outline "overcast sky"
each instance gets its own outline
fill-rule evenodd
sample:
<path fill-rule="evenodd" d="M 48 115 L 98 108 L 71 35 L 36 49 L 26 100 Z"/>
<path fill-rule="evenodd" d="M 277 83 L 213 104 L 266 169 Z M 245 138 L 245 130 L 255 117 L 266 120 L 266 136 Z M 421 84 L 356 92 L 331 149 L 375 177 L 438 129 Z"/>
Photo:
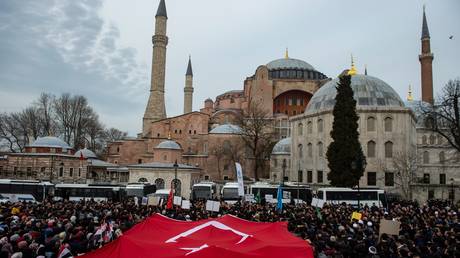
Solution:
<path fill-rule="evenodd" d="M 395 0 L 388 1 L 298 0 L 192 0 L 167 0 L 169 42 L 167 52 L 166 83 L 166 106 L 168 116 L 179 115 L 183 109 L 183 91 L 188 54 L 192 55 L 195 88 L 193 108 L 198 111 L 204 100 L 229 90 L 242 89 L 244 79 L 253 74 L 258 66 L 284 56 L 284 50 L 288 46 L 290 57 L 304 60 L 332 79 L 350 65 L 350 53 L 354 55 L 359 72 L 367 65 L 369 74 L 380 78 L 390 84 L 405 99 L 409 83 L 413 86 L 416 99 L 420 97 L 420 68 L 419 61 L 422 9 L 425 2 L 434 59 L 433 63 L 435 92 L 439 92 L 447 80 L 460 77 L 460 0 L 435 1 Z M 151 39 L 154 29 L 154 18 L 159 0 L 0 0 L 0 112 L 19 111 L 38 97 L 41 92 L 82 94 L 87 97 L 105 125 L 128 131 L 131 136 L 140 133 L 143 115 L 149 92 L 152 49 Z"/>

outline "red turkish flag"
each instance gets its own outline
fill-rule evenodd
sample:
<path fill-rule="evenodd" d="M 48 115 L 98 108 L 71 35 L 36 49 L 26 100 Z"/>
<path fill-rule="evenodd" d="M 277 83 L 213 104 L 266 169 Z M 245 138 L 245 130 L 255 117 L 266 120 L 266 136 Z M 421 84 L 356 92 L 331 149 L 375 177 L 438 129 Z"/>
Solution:
<path fill-rule="evenodd" d="M 230 215 L 226 215 L 217 219 L 210 219 L 192 222 L 174 220 L 158 214 L 154 214 L 125 233 L 119 238 L 101 248 L 81 257 L 86 258 L 130 258 L 135 257 L 176 258 L 180 257 L 195 258 L 277 258 L 281 257 L 292 258 L 313 258 L 313 248 L 305 241 L 296 237 L 287 230 L 287 222 L 263 223 L 246 221 Z"/>
<path fill-rule="evenodd" d="M 80 155 L 80 160 L 84 160 L 84 157 L 81 150 Z"/>
<path fill-rule="evenodd" d="M 171 189 L 168 197 L 166 208 L 168 209 L 172 209 L 173 207 L 173 197 L 174 199 L 173 193 L 173 189 Z"/>

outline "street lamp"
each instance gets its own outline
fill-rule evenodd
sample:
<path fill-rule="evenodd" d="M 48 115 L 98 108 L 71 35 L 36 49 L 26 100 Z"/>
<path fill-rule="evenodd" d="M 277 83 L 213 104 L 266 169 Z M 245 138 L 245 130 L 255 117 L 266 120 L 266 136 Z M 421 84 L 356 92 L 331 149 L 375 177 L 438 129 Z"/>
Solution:
<path fill-rule="evenodd" d="M 454 189 L 454 178 L 452 178 L 450 179 L 451 183 L 451 200 L 452 204 L 451 204 L 453 207 L 454 203 L 454 192 L 455 194 Z"/>
<path fill-rule="evenodd" d="M 282 186 L 284 186 L 285 178 L 285 174 L 287 165 L 286 163 L 286 159 L 283 159 L 282 168 L 283 173 L 282 182 Z"/>
<path fill-rule="evenodd" d="M 177 174 L 178 164 L 176 159 L 174 165 L 173 163 L 174 171 L 174 181 L 173 185 L 174 189 L 174 195 L 177 195 L 176 189 L 177 185 Z"/>
<path fill-rule="evenodd" d="M 353 170 L 359 169 L 359 171 L 365 171 L 367 164 L 366 160 L 364 156 L 363 156 L 358 160 L 353 160 L 351 164 L 352 171 Z M 357 182 L 358 196 L 357 194 L 358 200 L 358 209 L 360 209 L 360 178 L 358 178 Z"/>

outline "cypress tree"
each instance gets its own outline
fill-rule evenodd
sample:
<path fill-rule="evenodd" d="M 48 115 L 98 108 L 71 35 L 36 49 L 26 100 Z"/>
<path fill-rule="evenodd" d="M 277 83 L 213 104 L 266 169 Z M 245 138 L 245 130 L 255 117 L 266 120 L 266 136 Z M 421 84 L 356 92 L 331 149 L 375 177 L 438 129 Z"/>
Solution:
<path fill-rule="evenodd" d="M 363 164 L 365 160 L 359 140 L 358 125 L 359 118 L 356 112 L 356 102 L 353 97 L 353 91 L 351 87 L 351 75 L 341 75 L 337 84 L 337 94 L 335 100 L 335 105 L 333 111 L 334 120 L 332 130 L 330 134 L 333 140 L 329 146 L 326 154 L 330 171 L 328 175 L 328 179 L 332 186 L 343 187 L 352 187 L 356 186 L 364 171 Z"/>

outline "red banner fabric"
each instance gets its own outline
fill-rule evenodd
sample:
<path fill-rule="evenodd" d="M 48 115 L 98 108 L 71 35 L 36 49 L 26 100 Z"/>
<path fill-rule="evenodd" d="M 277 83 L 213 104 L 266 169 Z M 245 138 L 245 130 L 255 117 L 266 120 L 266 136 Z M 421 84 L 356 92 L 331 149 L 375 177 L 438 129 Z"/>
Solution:
<path fill-rule="evenodd" d="M 210 219 L 191 222 L 174 220 L 158 214 L 154 214 L 128 231 L 122 236 L 101 248 L 82 256 L 84 258 L 135 258 L 139 257 L 172 258 L 180 257 L 199 258 L 234 258 L 238 257 L 245 258 L 273 258 L 286 257 L 293 258 L 313 258 L 313 248 L 305 241 L 296 237 L 287 230 L 287 222 L 263 223 L 247 221 L 227 214 L 217 219 Z"/>

